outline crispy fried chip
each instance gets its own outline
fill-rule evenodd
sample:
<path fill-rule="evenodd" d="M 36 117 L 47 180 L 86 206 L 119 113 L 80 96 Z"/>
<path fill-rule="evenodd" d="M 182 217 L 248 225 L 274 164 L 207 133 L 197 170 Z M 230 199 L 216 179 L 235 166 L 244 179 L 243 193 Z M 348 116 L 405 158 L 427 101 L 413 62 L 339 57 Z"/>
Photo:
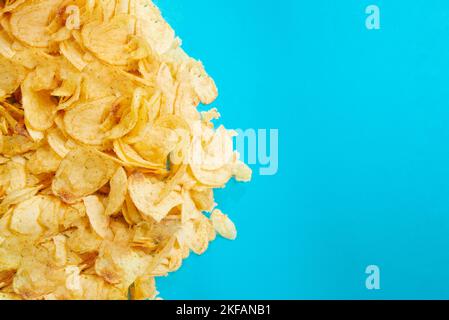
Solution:
<path fill-rule="evenodd" d="M 115 163 L 109 159 L 100 155 L 91 149 L 85 148 L 80 148 L 72 151 L 62 160 L 52 184 L 52 191 L 64 201 L 68 203 L 73 203 L 79 200 L 83 197 L 94 193 L 107 183 L 114 173 L 117 167 Z"/>
<path fill-rule="evenodd" d="M 230 220 L 228 216 L 224 214 L 219 210 L 215 209 L 212 213 L 210 218 L 215 229 L 221 236 L 227 239 L 234 240 L 236 239 L 237 235 L 236 227 L 235 227 L 234 223 Z"/>
<path fill-rule="evenodd" d="M 115 173 L 112 177 L 110 181 L 110 191 L 109 195 L 106 209 L 105 214 L 109 216 L 113 215 L 120 211 L 125 200 L 127 192 L 127 176 L 125 171 L 121 166 Z"/>
<path fill-rule="evenodd" d="M 109 219 L 105 212 L 104 206 L 97 196 L 90 196 L 83 198 L 83 200 L 90 223 L 93 229 L 101 238 L 106 238 L 112 234 L 109 228 Z"/>
<path fill-rule="evenodd" d="M 141 173 L 135 173 L 129 177 L 129 188 L 130 195 L 134 203 L 141 213 L 148 217 L 150 217 L 159 222 L 168 214 L 171 209 L 181 204 L 182 203 L 182 199 L 179 193 L 175 191 L 171 191 L 167 196 L 160 200 L 159 195 L 163 190 L 164 185 L 163 182 L 157 181 L 153 181 L 148 177 Z"/>

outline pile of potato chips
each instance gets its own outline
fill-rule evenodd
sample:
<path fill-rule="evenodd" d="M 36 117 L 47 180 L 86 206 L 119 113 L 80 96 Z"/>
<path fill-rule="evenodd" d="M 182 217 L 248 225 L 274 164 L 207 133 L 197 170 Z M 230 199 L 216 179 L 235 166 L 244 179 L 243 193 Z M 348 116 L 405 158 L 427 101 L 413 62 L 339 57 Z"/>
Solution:
<path fill-rule="evenodd" d="M 216 109 L 199 113 L 197 105 L 213 103 L 217 96 L 217 90 L 213 80 L 206 74 L 202 64 L 186 55 L 173 31 L 150 0 L 0 0 L 0 299 L 129 299 L 156 299 L 155 278 L 178 269 L 191 252 L 202 254 L 218 233 L 229 240 L 236 237 L 235 227 L 228 217 L 215 207 L 213 189 L 223 187 L 233 177 L 240 181 L 250 181 L 251 171 L 233 150 L 232 138 L 236 133 L 221 127 L 214 129 L 212 121 L 220 116 Z"/>

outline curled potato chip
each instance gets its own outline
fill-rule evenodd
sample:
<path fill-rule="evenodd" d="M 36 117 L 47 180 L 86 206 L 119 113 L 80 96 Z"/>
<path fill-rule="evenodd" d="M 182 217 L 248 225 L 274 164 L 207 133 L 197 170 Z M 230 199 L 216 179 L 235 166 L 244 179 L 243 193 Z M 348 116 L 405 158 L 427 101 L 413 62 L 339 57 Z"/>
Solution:
<path fill-rule="evenodd" d="M 63 158 L 68 154 L 70 150 L 66 147 L 67 140 L 63 135 L 59 129 L 54 128 L 50 130 L 49 130 L 47 134 L 47 140 L 49 145 L 52 149 L 53 151 L 59 155 L 59 157 Z"/>
<path fill-rule="evenodd" d="M 57 103 L 52 98 L 50 92 L 45 90 L 37 91 L 33 88 L 34 74 L 30 74 L 21 86 L 23 106 L 26 120 L 33 129 L 43 131 L 49 129 L 53 124 L 54 119 L 56 115 L 56 111 Z"/>
<path fill-rule="evenodd" d="M 98 190 L 109 181 L 116 169 L 116 164 L 111 160 L 105 157 L 91 149 L 85 148 L 80 148 L 72 151 L 62 160 L 52 184 L 52 191 L 57 195 L 66 203 L 73 203 L 88 195 L 93 193 Z"/>
<path fill-rule="evenodd" d="M 193 139 L 189 163 L 193 174 L 198 181 L 207 186 L 217 187 L 225 185 L 232 176 L 232 170 L 235 157 L 232 144 L 231 133 L 228 133 L 222 126 L 215 132 L 208 130 L 204 131 L 202 137 L 197 136 Z M 204 134 L 210 134 L 209 142 L 204 148 L 203 144 Z"/>
<path fill-rule="evenodd" d="M 134 284 L 131 288 L 130 293 L 133 300 L 144 300 L 151 299 L 149 300 L 155 299 L 158 293 L 156 290 L 156 285 L 154 277 L 146 276 L 145 277 L 141 277 L 137 278 Z"/>
<path fill-rule="evenodd" d="M 17 64 L 16 64 L 0 55 L 0 74 L 2 74 L 2 77 L 0 77 L 0 98 L 4 97 L 11 94 L 18 88 L 25 77 L 26 73 L 25 72 L 25 68 Z"/>
<path fill-rule="evenodd" d="M 169 153 L 175 149 L 178 140 L 177 135 L 173 130 L 167 128 L 159 127 L 148 127 L 144 136 L 142 140 L 138 142 L 133 145 L 134 149 L 146 160 L 163 166 L 166 162 Z"/>
<path fill-rule="evenodd" d="M 11 230 L 24 235 L 38 235 L 43 232 L 43 228 L 38 222 L 39 217 L 41 213 L 41 203 L 43 200 L 43 196 L 36 196 L 19 204 L 14 210 L 11 218 L 10 225 Z"/>
<path fill-rule="evenodd" d="M 27 181 L 27 176 L 24 164 L 19 162 L 13 161 L 8 161 L 6 164 L 0 165 L 0 185 L 2 191 L 8 194 L 15 191 L 21 190 L 26 187 Z"/>
<path fill-rule="evenodd" d="M 132 33 L 130 27 L 133 23 L 132 18 L 126 15 L 120 15 L 122 16 L 117 16 L 108 21 L 92 21 L 84 26 L 81 33 L 84 46 L 90 50 L 100 59 L 114 65 L 125 65 L 131 61 L 134 57 L 138 48 L 133 47 L 133 43 L 129 40 Z"/>
<path fill-rule="evenodd" d="M 55 247 L 54 256 L 55 261 L 58 266 L 64 266 L 67 262 L 67 254 L 66 241 L 66 237 L 60 234 L 55 236 L 52 239 Z"/>
<path fill-rule="evenodd" d="M 36 186 L 38 187 L 31 187 L 20 189 L 18 189 L 14 190 L 7 194 L 7 196 L 1 201 L 0 206 L 0 215 L 6 211 L 9 207 L 13 205 L 18 204 L 34 196 L 39 191 L 40 187 L 41 186 Z"/>
<path fill-rule="evenodd" d="M 52 17 L 55 15 L 58 8 L 61 4 L 63 0 L 44 0 L 42 1 L 31 1 L 19 7 L 18 10 L 14 10 L 10 20 L 11 30 L 14 36 L 28 45 L 36 47 L 46 47 L 51 39 L 51 35 L 48 27 Z"/>
<path fill-rule="evenodd" d="M 122 137 L 128 133 L 136 126 L 138 119 L 138 115 L 141 103 L 142 97 L 144 93 L 142 89 L 139 88 L 135 90 L 131 106 L 129 111 L 126 115 L 121 118 L 120 123 L 108 132 L 107 137 L 109 139 L 117 139 Z"/>
<path fill-rule="evenodd" d="M 133 6 L 130 11 L 137 17 L 136 30 L 137 34 L 141 36 L 146 40 L 153 50 L 159 54 L 162 54 L 168 51 L 175 41 L 174 32 L 164 19 L 162 17 L 158 8 L 154 4 L 139 0 L 137 1 L 132 1 Z"/>
<path fill-rule="evenodd" d="M 171 209 L 182 203 L 182 199 L 179 193 L 175 191 L 170 192 L 165 198 L 159 201 L 159 195 L 164 187 L 164 183 L 157 181 L 151 181 L 151 179 L 141 173 L 134 173 L 129 177 L 128 188 L 131 198 L 136 206 L 145 216 L 153 218 L 155 221 L 160 222 L 168 213 Z M 158 200 L 159 204 L 155 204 Z"/>
<path fill-rule="evenodd" d="M 239 161 L 236 162 L 233 167 L 233 176 L 234 174 L 236 180 L 239 181 L 247 182 L 251 180 L 252 175 L 252 171 L 246 164 L 239 160 Z"/>
<path fill-rule="evenodd" d="M 227 239 L 231 240 L 235 240 L 237 236 L 237 232 L 234 223 L 230 220 L 228 216 L 224 214 L 219 210 L 215 209 L 212 213 L 210 218 L 215 229 L 221 236 Z"/>
<path fill-rule="evenodd" d="M 83 294 L 79 299 L 92 300 L 126 300 L 128 294 L 120 290 L 114 286 L 106 282 L 100 277 L 96 275 L 83 274 L 80 278 L 81 286 Z"/>
<path fill-rule="evenodd" d="M 190 191 L 190 195 L 198 210 L 203 211 L 209 211 L 209 212 L 213 209 L 214 205 L 214 199 L 213 190 L 209 188 L 203 188 L 201 189 L 193 189 Z"/>
<path fill-rule="evenodd" d="M 126 195 L 127 191 L 127 176 L 125 171 L 122 167 L 118 167 L 120 168 L 115 172 L 110 181 L 110 190 L 106 209 L 105 214 L 109 216 L 113 215 L 120 211 L 125 200 Z"/>
<path fill-rule="evenodd" d="M 129 225 L 134 225 L 139 223 L 142 221 L 142 217 L 139 212 L 138 210 L 129 196 L 130 195 L 126 195 L 125 200 L 125 205 L 122 209 L 122 213 L 125 220 Z"/>
<path fill-rule="evenodd" d="M 196 93 L 203 104 L 209 104 L 213 102 L 216 98 L 218 94 L 217 88 L 213 79 L 208 76 L 205 71 L 203 66 L 200 62 L 192 61 L 190 65 L 190 74 L 192 78 L 193 87 Z"/>
<path fill-rule="evenodd" d="M 106 137 L 107 133 L 102 126 L 107 116 L 112 111 L 113 104 L 116 99 L 114 96 L 101 99 L 76 105 L 65 113 L 64 120 L 64 127 L 68 134 L 74 139 L 89 145 L 100 145 Z"/>
<path fill-rule="evenodd" d="M 33 174 L 40 175 L 38 174 L 56 172 L 62 159 L 62 158 L 51 149 L 49 145 L 45 145 L 37 149 L 29 159 L 27 163 L 26 168 Z"/>
<path fill-rule="evenodd" d="M 142 158 L 132 147 L 118 139 L 114 141 L 113 146 L 115 152 L 120 159 L 126 164 L 131 166 L 143 168 L 151 170 L 157 172 L 161 172 L 165 170 L 163 164 L 151 162 Z"/>
<path fill-rule="evenodd" d="M 61 42 L 60 45 L 60 50 L 61 52 L 68 61 L 76 68 L 80 71 L 84 71 L 83 70 L 88 64 L 88 63 L 84 58 L 84 53 L 82 49 L 76 42 L 67 40 L 68 41 Z"/>
<path fill-rule="evenodd" d="M 35 149 L 37 145 L 32 140 L 25 136 L 21 135 L 14 135 L 10 136 L 2 136 L 2 148 L 1 150 L 3 155 L 10 156 L 20 155 Z"/>
<path fill-rule="evenodd" d="M 105 210 L 103 205 L 97 196 L 86 196 L 83 200 L 90 223 L 93 229 L 100 237 L 105 238 L 109 237 L 111 235 L 111 231 L 109 229 L 109 217 L 105 214 Z"/>

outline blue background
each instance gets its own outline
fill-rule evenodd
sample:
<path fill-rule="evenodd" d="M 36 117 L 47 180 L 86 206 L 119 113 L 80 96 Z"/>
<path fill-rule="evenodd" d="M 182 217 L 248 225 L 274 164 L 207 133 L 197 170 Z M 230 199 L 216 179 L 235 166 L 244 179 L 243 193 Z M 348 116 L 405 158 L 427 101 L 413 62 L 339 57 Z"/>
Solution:
<path fill-rule="evenodd" d="M 216 197 L 221 209 L 232 217 L 240 233 L 236 242 L 219 239 L 212 243 L 205 255 L 199 257 L 192 255 L 178 272 L 157 280 L 162 298 L 171 299 L 390 299 L 396 298 L 449 299 L 449 1 L 419 1 L 291 0 L 274 1 L 239 0 L 160 0 L 156 2 L 183 41 L 183 47 L 191 55 L 202 60 L 219 87 L 220 96 L 215 104 L 223 115 L 222 123 L 231 128 L 279 128 L 279 173 L 274 176 L 260 176 L 255 165 L 253 182 L 249 184 L 230 183 L 225 190 L 219 190 Z M 365 288 L 365 267 L 372 263 L 381 268 L 381 290 L 370 291 Z M 379 5 L 381 12 L 381 30 L 368 31 L 365 26 L 365 7 L 371 4 Z"/>

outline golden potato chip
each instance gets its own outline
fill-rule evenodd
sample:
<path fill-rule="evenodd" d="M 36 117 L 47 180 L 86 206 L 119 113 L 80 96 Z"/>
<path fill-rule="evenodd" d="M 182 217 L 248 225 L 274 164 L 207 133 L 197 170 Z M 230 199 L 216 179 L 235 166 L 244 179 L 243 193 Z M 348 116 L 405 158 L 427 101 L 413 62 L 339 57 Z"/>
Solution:
<path fill-rule="evenodd" d="M 16 64 L 0 55 L 0 73 L 2 76 L 0 79 L 0 98 L 4 97 L 11 94 L 19 87 L 25 76 L 25 69 L 20 65 Z"/>
<path fill-rule="evenodd" d="M 16 189 L 7 194 L 3 199 L 0 204 L 0 215 L 6 211 L 12 205 L 18 204 L 26 200 L 27 200 L 37 194 L 37 193 L 41 187 L 42 186 L 35 186 L 37 187 L 32 187 Z"/>
<path fill-rule="evenodd" d="M 110 190 L 108 198 L 108 201 L 105 213 L 108 217 L 109 216 L 113 215 L 120 211 L 125 200 L 126 195 L 127 191 L 127 175 L 125 171 L 121 166 L 112 177 L 110 181 Z"/>
<path fill-rule="evenodd" d="M 14 36 L 28 45 L 36 47 L 47 47 L 51 38 L 48 27 L 52 17 L 56 14 L 58 7 L 62 4 L 63 0 L 45 0 L 41 1 L 30 1 L 12 12 L 10 21 L 11 29 Z"/>
<path fill-rule="evenodd" d="M 241 161 L 238 161 L 234 164 L 233 169 L 233 176 L 234 174 L 236 180 L 238 181 L 247 182 L 251 180 L 252 175 L 252 171 L 246 164 Z"/>
<path fill-rule="evenodd" d="M 41 131 L 49 129 L 53 124 L 56 113 L 57 104 L 51 96 L 50 92 L 45 90 L 37 91 L 33 88 L 33 83 L 38 81 L 34 79 L 35 74 L 30 74 L 22 84 L 21 88 L 23 105 L 27 122 L 33 129 Z"/>
<path fill-rule="evenodd" d="M 99 145 L 103 142 L 107 135 L 107 131 L 103 129 L 103 123 L 107 116 L 111 112 L 114 103 L 118 98 L 112 96 L 93 101 L 79 104 L 78 104 L 66 112 L 64 118 L 64 127 L 68 134 L 74 139 L 86 144 L 93 145 Z"/>
<path fill-rule="evenodd" d="M 61 204 L 60 200 L 53 196 L 42 196 L 39 205 L 41 212 L 39 216 L 38 221 L 41 226 L 45 227 L 45 236 L 51 236 L 59 232 L 59 227 L 61 220 L 63 216 L 63 212 L 61 210 Z"/>
<path fill-rule="evenodd" d="M 60 45 L 60 50 L 61 52 L 68 61 L 76 68 L 80 71 L 84 71 L 83 70 L 88 64 L 88 63 L 84 58 L 84 54 L 82 49 L 75 41 L 71 41 L 67 40 L 68 41 L 61 42 Z"/>
<path fill-rule="evenodd" d="M 6 156 L 13 156 L 23 154 L 32 150 L 36 149 L 36 143 L 27 137 L 20 135 L 14 135 L 10 136 L 2 136 L 2 154 Z"/>
<path fill-rule="evenodd" d="M 81 286 L 83 294 L 79 299 L 88 300 L 127 300 L 127 293 L 122 291 L 114 286 L 106 282 L 100 277 L 95 275 L 83 274 L 80 278 Z"/>
<path fill-rule="evenodd" d="M 147 161 L 163 166 L 167 160 L 168 154 L 175 149 L 178 140 L 177 135 L 173 130 L 167 128 L 159 127 L 152 127 L 147 129 L 141 141 L 138 142 L 133 145 L 134 148 L 140 156 Z"/>
<path fill-rule="evenodd" d="M 26 166 L 27 170 L 33 174 L 38 175 L 43 173 L 47 173 L 56 172 L 62 160 L 63 159 L 48 146 L 49 145 L 44 145 L 36 150 L 30 158 L 29 158 Z"/>
<path fill-rule="evenodd" d="M 136 126 L 138 119 L 138 115 L 142 99 L 142 96 L 144 93 L 142 89 L 139 88 L 135 90 L 132 102 L 130 108 L 129 112 L 124 116 L 122 116 L 120 123 L 109 131 L 107 135 L 107 139 L 117 139 L 122 137 L 128 133 Z"/>
<path fill-rule="evenodd" d="M 54 258 L 57 266 L 65 266 L 67 259 L 66 238 L 64 235 L 58 235 L 53 237 L 52 239 L 55 247 Z"/>
<path fill-rule="evenodd" d="M 221 236 L 227 239 L 231 240 L 235 240 L 237 236 L 237 232 L 234 223 L 230 220 L 228 216 L 224 214 L 219 210 L 215 209 L 212 213 L 210 218 L 215 229 Z"/>
<path fill-rule="evenodd" d="M 193 189 L 190 191 L 190 195 L 196 206 L 200 211 L 212 211 L 212 210 L 214 206 L 215 205 L 214 200 L 213 190 L 209 188 L 199 188 L 197 189 Z"/>
<path fill-rule="evenodd" d="M 171 209 L 181 204 L 182 202 L 182 198 L 178 192 L 172 191 L 163 199 L 159 201 L 159 195 L 162 191 L 164 187 L 164 183 L 159 181 L 153 181 L 148 177 L 141 173 L 134 173 L 129 178 L 128 189 L 132 200 L 141 213 L 148 217 L 150 217 L 159 222 L 166 216 Z M 157 200 L 160 203 L 155 204 Z"/>
<path fill-rule="evenodd" d="M 93 229 L 100 237 L 105 238 L 111 237 L 111 232 L 109 228 L 109 217 L 105 214 L 105 210 L 103 205 L 97 196 L 86 196 L 83 200 L 90 223 Z"/>
<path fill-rule="evenodd" d="M 130 12 L 137 17 L 136 28 L 136 33 L 144 38 L 155 52 L 159 54 L 163 54 L 168 51 L 175 41 L 174 32 L 164 19 L 162 17 L 158 8 L 152 3 L 139 0 L 131 1 L 131 7 Z"/>
<path fill-rule="evenodd" d="M 147 276 L 144 276 L 137 278 L 133 286 L 131 287 L 130 292 L 131 296 L 133 300 L 146 300 L 150 299 L 151 300 L 155 299 L 158 294 L 156 290 L 156 285 L 154 277 Z"/>
<path fill-rule="evenodd" d="M 35 196 L 21 203 L 14 209 L 13 214 L 11 218 L 10 225 L 11 230 L 24 235 L 38 235 L 42 233 L 43 229 L 38 220 L 41 213 L 41 206 L 42 196 Z"/>
<path fill-rule="evenodd" d="M 63 158 L 68 154 L 70 150 L 68 149 L 66 145 L 67 141 L 60 130 L 55 128 L 48 130 L 47 136 L 47 140 L 50 147 L 51 147 L 53 151 L 59 155 L 59 157 Z"/>
<path fill-rule="evenodd" d="M 121 15 L 115 17 L 108 21 L 93 21 L 85 25 L 82 29 L 82 34 L 83 45 L 90 50 L 100 59 L 108 63 L 115 65 L 126 65 L 133 59 L 136 57 L 136 51 L 140 48 L 134 48 L 130 40 L 132 32 L 130 28 L 135 22 L 133 21 L 133 17 L 125 15 Z"/>
<path fill-rule="evenodd" d="M 52 190 L 57 195 L 66 203 L 74 203 L 82 198 L 95 192 L 108 182 L 114 173 L 117 167 L 113 161 L 99 154 L 93 150 L 86 148 L 80 148 L 72 151 L 62 160 L 52 184 Z"/>
<path fill-rule="evenodd" d="M 124 163 L 133 167 L 138 167 L 148 169 L 152 171 L 159 172 L 165 172 L 164 164 L 160 163 L 156 163 L 143 159 L 132 147 L 127 144 L 123 143 L 119 138 L 118 140 L 114 140 L 113 147 L 114 151 L 117 155 Z"/>
<path fill-rule="evenodd" d="M 7 194 L 17 190 L 20 190 L 26 187 L 27 181 L 27 176 L 24 164 L 20 162 L 14 161 L 8 161 L 6 164 L 0 165 L 0 185 L 2 190 Z"/>
<path fill-rule="evenodd" d="M 125 206 L 122 207 L 122 213 L 125 220 L 129 225 L 133 225 L 137 224 L 143 220 L 138 210 L 129 196 L 130 195 L 126 195 L 125 200 Z"/>

